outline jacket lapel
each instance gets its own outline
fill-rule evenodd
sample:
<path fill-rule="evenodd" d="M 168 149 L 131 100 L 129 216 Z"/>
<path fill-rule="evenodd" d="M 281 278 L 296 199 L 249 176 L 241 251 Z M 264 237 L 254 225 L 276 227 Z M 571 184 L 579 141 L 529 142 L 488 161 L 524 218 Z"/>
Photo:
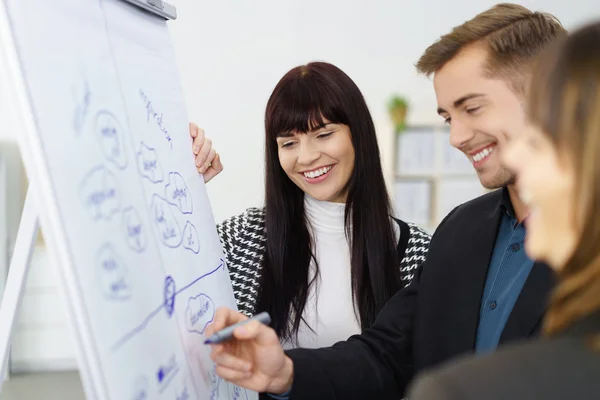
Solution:
<path fill-rule="evenodd" d="M 474 348 L 479 320 L 481 303 L 490 260 L 494 249 L 498 227 L 500 222 L 500 212 L 501 190 L 497 190 L 497 195 L 491 198 L 486 207 L 480 214 L 473 217 L 481 219 L 471 225 L 474 229 L 465 229 L 471 232 L 468 241 L 478 244 L 472 248 L 469 253 L 463 256 L 464 263 L 462 266 L 463 270 L 460 274 L 467 283 L 461 287 L 460 301 L 455 304 L 460 305 L 452 308 L 457 314 L 455 321 L 460 323 L 453 329 L 462 329 L 463 333 L 457 336 L 461 342 L 459 352 L 469 351 Z"/>
<path fill-rule="evenodd" d="M 555 283 L 555 277 L 551 269 L 546 264 L 539 262 L 535 262 L 530 273 L 507 321 L 500 339 L 500 343 L 526 337 L 538 333 L 542 319 L 547 309 L 549 297 L 551 291 Z"/>

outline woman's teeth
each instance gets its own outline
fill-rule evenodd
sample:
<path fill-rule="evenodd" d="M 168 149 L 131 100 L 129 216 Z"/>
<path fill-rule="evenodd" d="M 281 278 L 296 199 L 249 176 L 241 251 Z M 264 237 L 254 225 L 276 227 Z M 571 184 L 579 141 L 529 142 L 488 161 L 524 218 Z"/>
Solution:
<path fill-rule="evenodd" d="M 329 167 L 324 167 L 314 171 L 306 172 L 303 173 L 306 178 L 316 178 L 330 171 L 332 167 L 333 166 L 327 166 Z"/>

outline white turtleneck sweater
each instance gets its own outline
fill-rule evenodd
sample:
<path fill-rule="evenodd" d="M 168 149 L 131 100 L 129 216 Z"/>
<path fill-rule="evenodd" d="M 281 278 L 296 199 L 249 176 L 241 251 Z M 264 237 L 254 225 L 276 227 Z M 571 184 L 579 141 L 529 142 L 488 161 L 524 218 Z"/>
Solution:
<path fill-rule="evenodd" d="M 350 250 L 348 241 L 345 234 L 344 221 L 345 204 L 319 201 L 305 194 L 305 211 L 315 246 L 314 251 L 319 267 L 319 276 L 311 288 L 304 311 L 304 318 L 312 330 L 302 323 L 298 333 L 298 343 L 285 343 L 284 348 L 298 347 L 313 348 L 328 347 L 361 331 L 352 303 Z M 311 262 L 310 278 L 314 277 L 315 269 L 314 262 Z M 399 229 L 395 223 L 396 229 L 396 239 L 399 239 Z"/>

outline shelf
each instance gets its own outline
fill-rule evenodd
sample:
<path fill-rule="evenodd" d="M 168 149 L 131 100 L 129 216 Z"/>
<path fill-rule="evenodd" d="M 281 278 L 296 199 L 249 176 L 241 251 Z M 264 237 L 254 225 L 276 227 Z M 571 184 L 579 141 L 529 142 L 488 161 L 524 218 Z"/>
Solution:
<path fill-rule="evenodd" d="M 430 232 L 435 229 L 441 220 L 456 206 L 484 193 L 485 189 L 481 185 L 470 161 L 458 150 L 450 146 L 449 139 L 449 127 L 445 125 L 420 125 L 416 126 L 408 126 L 404 132 L 395 135 L 394 153 L 393 197 L 397 216 L 406 221 L 415 223 Z"/>

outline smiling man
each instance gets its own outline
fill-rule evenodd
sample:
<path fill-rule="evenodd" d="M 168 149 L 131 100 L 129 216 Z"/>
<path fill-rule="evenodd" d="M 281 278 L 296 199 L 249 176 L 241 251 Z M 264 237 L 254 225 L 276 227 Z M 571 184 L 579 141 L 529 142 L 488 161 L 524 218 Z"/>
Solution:
<path fill-rule="evenodd" d="M 446 219 L 436 239 L 454 244 L 453 248 L 434 253 L 430 269 L 441 267 L 442 258 L 437 262 L 436 258 L 445 254 L 463 254 L 459 257 L 450 257 L 439 276 L 449 272 L 465 278 L 465 290 L 472 296 L 467 300 L 463 295 L 464 306 L 470 313 L 460 312 L 464 325 L 456 330 L 465 342 L 462 350 L 469 350 L 466 346 L 467 338 L 479 353 L 495 349 L 500 342 L 537 335 L 552 282 L 552 276 L 547 266 L 529 260 L 524 249 L 525 225 L 528 210 L 516 191 L 514 174 L 501 163 L 501 154 L 511 139 L 522 134 L 525 128 L 525 94 L 534 62 L 541 50 L 557 37 L 567 33 L 552 15 L 544 13 L 534 13 L 522 6 L 511 4 L 499 4 L 446 34 L 428 48 L 417 63 L 418 71 L 426 75 L 434 75 L 434 85 L 438 106 L 437 112 L 450 126 L 450 139 L 452 146 L 463 152 L 472 163 L 482 185 L 488 189 L 499 189 L 456 208 Z M 422 308 L 434 316 L 436 307 L 427 302 Z M 434 333 L 429 339 L 444 341 L 439 334 Z M 476 301 L 479 305 L 479 313 L 473 312 Z M 460 235 L 461 239 L 453 240 L 452 235 Z M 460 302 L 449 307 L 463 307 Z"/>
<path fill-rule="evenodd" d="M 524 96 L 536 58 L 549 43 L 566 32 L 558 21 L 548 14 L 533 12 L 519 5 L 499 4 L 455 28 L 427 49 L 417 64 L 418 71 L 427 75 L 433 75 L 439 113 L 450 126 L 451 143 L 469 158 L 483 186 L 496 190 L 457 207 L 446 216 L 433 235 L 426 260 L 410 284 L 389 301 L 370 328 L 330 348 L 313 350 L 295 349 L 284 353 L 273 330 L 265 325 L 251 322 L 235 333 L 237 339 L 226 345 L 215 348 L 212 355 L 217 364 L 217 372 L 226 379 L 253 390 L 282 394 L 281 398 L 302 399 L 372 399 L 401 398 L 414 375 L 464 354 L 489 352 L 506 343 L 538 335 L 546 308 L 547 299 L 554 282 L 550 268 L 528 258 L 523 247 L 527 209 L 516 193 L 514 175 L 501 164 L 500 156 L 510 140 L 520 134 L 525 128 Z M 245 318 L 231 310 L 218 310 L 211 332 Z"/>

